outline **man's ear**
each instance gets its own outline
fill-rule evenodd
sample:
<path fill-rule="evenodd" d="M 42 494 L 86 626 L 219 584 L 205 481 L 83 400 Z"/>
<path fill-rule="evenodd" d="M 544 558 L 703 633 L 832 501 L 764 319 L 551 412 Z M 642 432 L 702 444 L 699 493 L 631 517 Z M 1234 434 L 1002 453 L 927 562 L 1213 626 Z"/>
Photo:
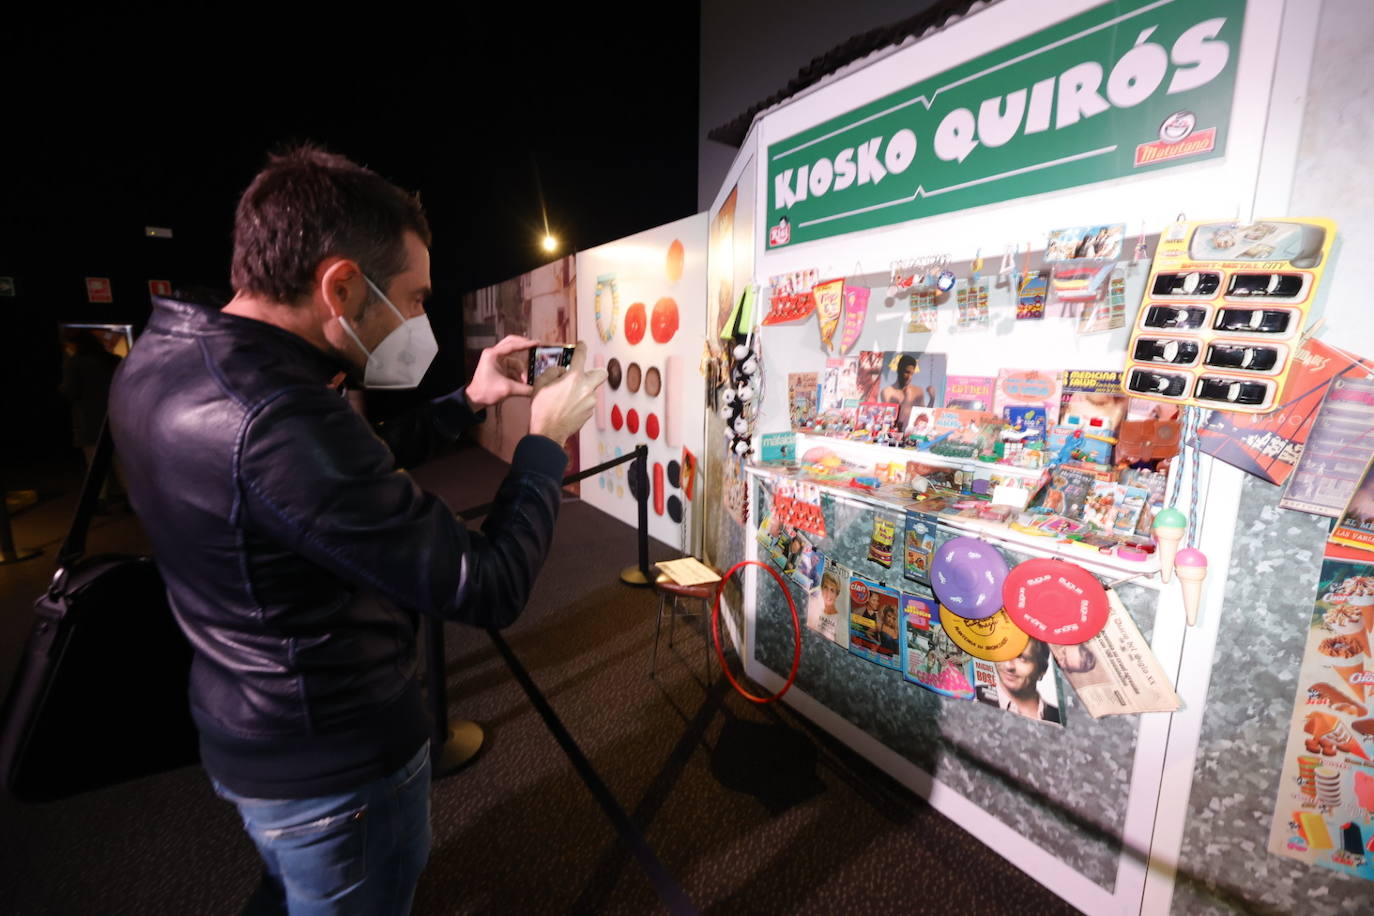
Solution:
<path fill-rule="evenodd" d="M 330 257 L 322 260 L 316 268 L 316 297 L 334 319 L 341 316 L 356 318 L 362 302 L 366 300 L 366 285 L 360 269 L 354 260 L 340 257 Z"/>

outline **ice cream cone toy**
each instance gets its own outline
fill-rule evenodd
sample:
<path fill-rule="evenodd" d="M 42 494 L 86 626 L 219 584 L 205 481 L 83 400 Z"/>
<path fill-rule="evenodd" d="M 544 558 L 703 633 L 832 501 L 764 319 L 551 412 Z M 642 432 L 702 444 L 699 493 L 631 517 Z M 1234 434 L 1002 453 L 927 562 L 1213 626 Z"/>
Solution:
<path fill-rule="evenodd" d="M 1159 546 L 1158 553 L 1160 561 L 1161 580 L 1166 583 L 1170 582 L 1174 571 L 1175 555 L 1187 529 L 1187 517 L 1180 510 L 1170 507 L 1161 510 L 1156 516 L 1152 525 L 1155 538 Z"/>
<path fill-rule="evenodd" d="M 1184 548 L 1177 551 L 1174 562 L 1183 590 L 1185 608 L 1189 626 L 1196 625 L 1202 587 L 1207 574 L 1208 560 L 1201 551 L 1194 548 Z"/>

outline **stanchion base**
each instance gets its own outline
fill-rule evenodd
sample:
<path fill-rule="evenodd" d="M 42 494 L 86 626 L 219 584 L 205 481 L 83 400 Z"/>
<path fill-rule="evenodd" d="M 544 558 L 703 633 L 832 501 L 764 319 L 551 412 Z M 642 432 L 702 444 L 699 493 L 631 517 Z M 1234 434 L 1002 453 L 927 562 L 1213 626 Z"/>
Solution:
<path fill-rule="evenodd" d="M 644 575 L 639 567 L 637 565 L 627 567 L 621 572 L 619 577 L 621 582 L 630 586 L 643 588 L 652 587 L 652 581 Z"/>
<path fill-rule="evenodd" d="M 13 556 L 0 556 L 0 566 L 9 565 L 19 563 L 42 555 L 41 549 L 29 549 L 27 550 L 20 550 Z"/>
<path fill-rule="evenodd" d="M 478 754 L 484 743 L 484 733 L 480 726 L 473 722 L 462 720 L 455 720 L 449 722 L 449 737 L 438 755 L 432 762 L 433 778 L 439 778 L 452 774 L 473 760 Z"/>

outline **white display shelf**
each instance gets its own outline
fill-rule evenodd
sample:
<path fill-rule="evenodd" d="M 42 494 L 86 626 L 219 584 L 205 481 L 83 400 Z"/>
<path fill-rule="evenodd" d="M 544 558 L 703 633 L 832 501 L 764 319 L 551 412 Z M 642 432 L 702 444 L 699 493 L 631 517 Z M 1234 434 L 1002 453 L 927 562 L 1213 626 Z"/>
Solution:
<path fill-rule="evenodd" d="M 1160 588 L 1158 556 L 1151 554 L 1141 561 L 1128 560 L 1052 536 L 1036 536 L 1014 530 L 1001 523 L 941 515 L 938 523 L 950 530 L 976 537 L 1003 547 L 1037 557 L 1061 559 L 1075 564 L 1104 579 L 1107 584 L 1130 577 L 1133 584 L 1156 589 Z M 901 459 L 948 467 L 964 467 L 986 473 L 990 469 L 1015 472 L 1033 479 L 1041 475 L 1041 471 L 935 455 L 929 453 L 842 440 L 798 435 L 798 453 L 804 453 L 803 440 L 811 444 L 831 444 L 839 457 L 866 466 Z M 891 512 L 920 507 L 916 503 L 857 488 L 811 480 L 834 498 L 869 508 Z M 745 470 L 753 476 L 772 477 L 787 469 L 780 466 L 750 465 Z"/>

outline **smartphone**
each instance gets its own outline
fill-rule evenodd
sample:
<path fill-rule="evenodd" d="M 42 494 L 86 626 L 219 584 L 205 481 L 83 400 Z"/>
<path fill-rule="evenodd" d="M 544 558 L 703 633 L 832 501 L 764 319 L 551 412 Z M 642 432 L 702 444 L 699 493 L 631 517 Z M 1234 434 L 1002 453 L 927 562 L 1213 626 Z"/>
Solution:
<path fill-rule="evenodd" d="M 540 345 L 529 349 L 528 383 L 533 384 L 538 377 L 548 369 L 555 366 L 568 367 L 571 362 L 575 347 L 567 345 Z"/>

